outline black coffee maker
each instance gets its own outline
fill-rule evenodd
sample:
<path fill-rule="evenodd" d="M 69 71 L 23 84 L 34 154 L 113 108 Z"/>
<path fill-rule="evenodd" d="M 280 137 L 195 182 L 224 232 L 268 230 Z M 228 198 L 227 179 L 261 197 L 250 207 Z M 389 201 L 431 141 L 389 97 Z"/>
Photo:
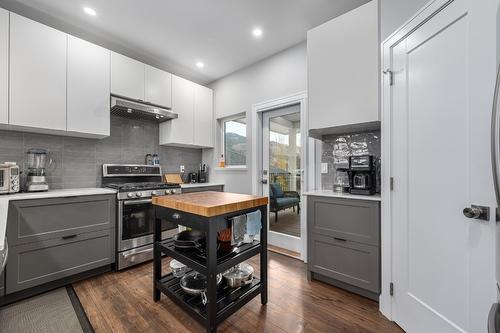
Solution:
<path fill-rule="evenodd" d="M 349 179 L 350 187 L 349 191 L 351 194 L 366 195 L 372 195 L 376 193 L 376 176 L 375 157 L 372 155 L 363 155 L 361 156 L 351 156 L 349 163 Z"/>

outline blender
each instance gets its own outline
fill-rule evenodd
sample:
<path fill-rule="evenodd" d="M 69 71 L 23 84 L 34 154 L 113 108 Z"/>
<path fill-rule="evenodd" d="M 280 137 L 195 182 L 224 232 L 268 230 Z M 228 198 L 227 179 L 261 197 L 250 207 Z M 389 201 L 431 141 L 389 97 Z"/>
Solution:
<path fill-rule="evenodd" d="M 47 159 L 49 159 L 49 164 L 52 164 L 52 159 L 48 157 L 48 152 L 43 149 L 31 149 L 27 151 L 28 159 L 28 168 L 26 184 L 26 191 L 29 192 L 48 191 L 49 186 L 46 180 L 46 167 Z"/>

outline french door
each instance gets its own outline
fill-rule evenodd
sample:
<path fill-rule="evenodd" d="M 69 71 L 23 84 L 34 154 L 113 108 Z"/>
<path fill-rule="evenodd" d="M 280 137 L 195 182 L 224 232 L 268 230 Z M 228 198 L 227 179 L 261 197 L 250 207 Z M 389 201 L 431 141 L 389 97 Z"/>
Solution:
<path fill-rule="evenodd" d="M 390 120 L 390 168 L 394 186 L 390 196 L 392 228 L 392 276 L 394 287 L 392 314 L 395 321 L 408 332 L 486 332 L 487 311 L 495 298 L 494 279 L 494 241 L 491 220 L 472 219 L 465 216 L 473 203 L 491 207 L 493 197 L 489 150 L 484 148 L 490 142 L 479 139 L 489 132 L 491 107 L 475 107 L 479 96 L 486 99 L 492 98 L 493 81 L 490 90 L 476 91 L 474 85 L 484 84 L 485 77 L 478 77 L 473 71 L 481 67 L 472 63 L 471 28 L 481 20 L 470 16 L 475 12 L 468 5 L 475 2 L 465 0 L 434 1 L 443 5 L 422 19 L 421 23 L 391 47 L 390 54 L 392 61 L 393 84 L 390 94 L 391 107 Z"/>
<path fill-rule="evenodd" d="M 263 164 L 262 169 L 263 195 L 270 197 L 269 227 L 268 244 L 301 254 L 303 250 L 302 233 L 302 221 L 303 217 L 302 202 L 302 195 L 304 180 L 304 175 L 302 166 L 303 160 L 303 139 L 301 128 L 300 104 L 294 105 L 264 112 L 262 119 L 263 138 L 262 157 Z"/>

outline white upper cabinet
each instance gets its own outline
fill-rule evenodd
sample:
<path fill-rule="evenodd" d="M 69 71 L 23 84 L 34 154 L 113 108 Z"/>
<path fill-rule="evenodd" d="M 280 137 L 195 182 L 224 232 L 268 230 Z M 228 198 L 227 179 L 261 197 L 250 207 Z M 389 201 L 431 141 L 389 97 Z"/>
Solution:
<path fill-rule="evenodd" d="M 9 12 L 5 10 L 0 8 L 0 124 L 8 124 L 8 95 L 9 87 L 8 89 L 9 79 Z"/>
<path fill-rule="evenodd" d="M 105 137 L 110 135 L 110 51 L 101 47 L 72 36 L 68 36 L 67 109 L 67 130 L 72 132 L 86 134 L 85 136 Z"/>
<path fill-rule="evenodd" d="M 145 101 L 161 106 L 169 108 L 172 106 L 172 75 L 169 73 L 145 64 Z"/>
<path fill-rule="evenodd" d="M 315 130 L 333 127 L 348 126 L 379 121 L 379 57 L 378 14 L 377 1 L 372 1 L 313 29 L 308 32 L 307 37 L 308 71 L 308 99 L 309 129 Z"/>
<path fill-rule="evenodd" d="M 59 130 L 66 131 L 66 64 L 67 38 L 66 34 L 10 12 L 10 103 L 9 112 L 11 125 L 34 127 L 42 129 Z"/>
<path fill-rule="evenodd" d="M 195 119 L 194 124 L 194 145 L 202 147 L 213 147 L 214 145 L 213 129 L 215 125 L 213 115 L 213 90 L 200 85 L 195 85 L 194 106 L 194 115 Z"/>
<path fill-rule="evenodd" d="M 172 75 L 172 111 L 178 114 L 178 118 L 167 121 L 160 124 L 160 144 L 164 145 L 193 147 L 204 148 L 213 148 L 213 129 L 214 125 L 213 118 L 213 91 L 210 89 L 174 75 Z"/>
<path fill-rule="evenodd" d="M 183 146 L 190 146 L 194 145 L 194 138 L 193 134 L 194 128 L 194 98 L 195 84 L 190 81 L 174 75 L 172 75 L 172 111 L 178 114 L 178 118 L 167 121 L 160 124 L 160 144 L 164 145 Z"/>
<path fill-rule="evenodd" d="M 131 99 L 145 101 L 145 65 L 138 61 L 114 52 L 111 52 L 111 93 L 117 95 Z"/>

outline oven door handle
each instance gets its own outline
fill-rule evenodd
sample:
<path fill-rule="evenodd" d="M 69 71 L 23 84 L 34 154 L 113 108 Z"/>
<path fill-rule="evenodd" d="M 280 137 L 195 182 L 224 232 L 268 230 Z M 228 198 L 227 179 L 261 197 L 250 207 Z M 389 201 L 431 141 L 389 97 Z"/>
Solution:
<path fill-rule="evenodd" d="M 124 258 L 128 258 L 133 256 L 142 254 L 152 252 L 153 250 L 153 248 L 150 248 L 143 250 L 132 253 L 130 253 L 123 255 Z"/>
<path fill-rule="evenodd" d="M 152 199 L 144 199 L 142 200 L 137 200 L 125 201 L 124 200 L 123 205 L 135 205 L 148 203 L 152 203 Z"/>

